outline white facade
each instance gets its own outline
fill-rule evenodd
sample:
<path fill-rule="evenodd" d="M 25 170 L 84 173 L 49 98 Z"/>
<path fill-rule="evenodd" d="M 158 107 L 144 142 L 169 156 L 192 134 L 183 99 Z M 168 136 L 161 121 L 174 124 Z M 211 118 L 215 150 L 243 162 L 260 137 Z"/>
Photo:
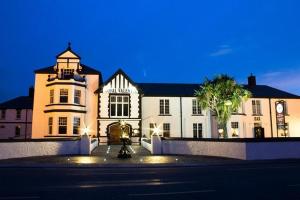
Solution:
<path fill-rule="evenodd" d="M 120 136 L 125 133 L 129 135 L 133 143 L 139 144 L 142 136 L 149 137 L 155 132 L 165 137 L 192 138 L 219 138 L 219 132 L 215 118 L 209 110 L 201 110 L 194 95 L 194 90 L 199 88 L 199 84 L 150 84 L 136 83 L 121 70 L 119 70 L 103 84 L 100 73 L 82 64 L 79 57 L 69 48 L 57 57 L 56 65 L 36 71 L 35 82 L 35 93 L 33 113 L 33 123 L 32 138 L 57 137 L 77 137 L 85 133 L 99 138 L 101 144 L 112 144 L 119 143 Z M 252 98 L 242 104 L 238 112 L 232 115 L 227 125 L 228 138 L 250 138 L 257 137 L 254 131 L 254 127 L 261 127 L 265 137 L 300 137 L 300 97 L 266 86 L 256 86 L 255 78 L 246 87 L 251 90 L 255 88 Z M 285 117 L 286 127 L 285 136 L 282 131 L 277 132 L 275 104 L 279 100 L 284 100 L 287 110 Z M 77 127 L 78 131 L 74 131 L 76 124 L 75 118 L 81 122 Z M 266 94 L 260 90 L 271 91 Z M 173 87 L 171 94 L 168 87 Z M 65 75 L 72 75 L 66 79 Z"/>

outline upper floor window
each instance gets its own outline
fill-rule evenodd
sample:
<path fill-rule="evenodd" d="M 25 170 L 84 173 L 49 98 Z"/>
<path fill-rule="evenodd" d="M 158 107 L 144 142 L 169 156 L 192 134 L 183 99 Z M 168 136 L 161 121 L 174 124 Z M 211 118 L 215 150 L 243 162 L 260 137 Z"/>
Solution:
<path fill-rule="evenodd" d="M 192 102 L 192 111 L 193 115 L 201 115 L 202 113 L 201 108 L 199 104 L 199 101 L 197 99 L 193 99 Z"/>
<path fill-rule="evenodd" d="M 196 138 L 202 138 L 202 123 L 193 123 L 193 137 Z"/>
<path fill-rule="evenodd" d="M 170 114 L 169 109 L 169 99 L 160 99 L 160 115 L 168 115 Z"/>
<path fill-rule="evenodd" d="M 21 119 L 21 109 L 17 109 L 16 112 L 16 119 Z"/>
<path fill-rule="evenodd" d="M 75 90 L 74 93 L 74 103 L 76 104 L 80 104 L 81 95 L 81 91 L 79 90 Z"/>
<path fill-rule="evenodd" d="M 68 103 L 68 89 L 60 89 L 60 103 Z"/>
<path fill-rule="evenodd" d="M 111 95 L 110 98 L 110 116 L 113 117 L 128 117 L 129 115 L 129 97 L 128 95 L 124 96 L 118 95 Z"/>
<path fill-rule="evenodd" d="M 239 133 L 238 135 L 239 123 L 237 122 L 231 122 L 231 129 L 232 137 L 238 137 Z"/>
<path fill-rule="evenodd" d="M 78 117 L 74 117 L 73 128 L 73 134 L 79 134 L 80 132 L 80 118 Z"/>
<path fill-rule="evenodd" d="M 62 69 L 62 78 L 68 79 L 73 77 L 72 76 L 74 75 L 74 69 Z"/>
<path fill-rule="evenodd" d="M 59 117 L 59 134 L 67 134 L 67 117 Z"/>
<path fill-rule="evenodd" d="M 54 89 L 51 89 L 50 92 L 50 104 L 53 104 L 54 102 Z"/>
<path fill-rule="evenodd" d="M 261 101 L 259 100 L 252 100 L 252 107 L 253 115 L 262 115 L 261 110 Z"/>
<path fill-rule="evenodd" d="M 170 123 L 163 123 L 163 137 L 170 137 Z"/>
<path fill-rule="evenodd" d="M 53 119 L 54 118 L 50 117 L 48 119 L 48 134 L 51 135 L 53 131 Z"/>
<path fill-rule="evenodd" d="M 1 111 L 1 119 L 5 119 L 6 115 L 6 111 L 7 110 L 3 109 Z"/>

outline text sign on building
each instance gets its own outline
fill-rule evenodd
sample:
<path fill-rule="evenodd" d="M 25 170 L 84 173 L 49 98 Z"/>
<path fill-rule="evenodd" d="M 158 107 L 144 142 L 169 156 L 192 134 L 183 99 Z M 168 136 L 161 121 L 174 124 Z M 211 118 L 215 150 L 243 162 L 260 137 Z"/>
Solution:
<path fill-rule="evenodd" d="M 127 88 L 110 88 L 105 91 L 108 93 L 130 93 L 128 94 L 133 93 L 132 89 L 128 88 Z"/>
<path fill-rule="evenodd" d="M 285 118 L 284 101 L 277 101 L 275 102 L 276 114 L 276 118 L 277 128 L 280 129 L 285 129 Z"/>

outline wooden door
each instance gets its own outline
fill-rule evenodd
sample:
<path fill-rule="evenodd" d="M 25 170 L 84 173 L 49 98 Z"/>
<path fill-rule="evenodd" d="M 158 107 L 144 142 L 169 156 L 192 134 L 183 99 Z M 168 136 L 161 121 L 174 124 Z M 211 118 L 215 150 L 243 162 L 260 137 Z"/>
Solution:
<path fill-rule="evenodd" d="M 109 129 L 109 143 L 112 144 L 121 144 L 120 138 L 122 133 L 122 132 L 121 128 L 119 124 L 114 124 L 116 125 L 111 125 Z M 129 126 L 126 126 L 125 131 L 128 135 L 129 133 Z"/>

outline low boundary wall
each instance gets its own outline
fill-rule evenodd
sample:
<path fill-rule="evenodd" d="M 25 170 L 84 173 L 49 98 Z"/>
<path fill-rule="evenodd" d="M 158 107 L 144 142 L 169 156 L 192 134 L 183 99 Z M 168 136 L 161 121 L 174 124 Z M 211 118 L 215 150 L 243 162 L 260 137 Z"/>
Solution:
<path fill-rule="evenodd" d="M 39 139 L 17 140 L 9 140 L 11 139 L 0 140 L 0 159 L 18 158 L 25 157 L 37 156 L 56 155 L 77 155 L 81 154 L 86 155 L 90 154 L 93 149 L 95 148 L 98 143 L 96 142 L 92 142 L 89 137 L 82 136 L 81 138 L 63 138 Z"/>
<path fill-rule="evenodd" d="M 152 148 L 155 149 L 154 146 L 158 147 L 160 146 L 154 154 L 170 154 L 193 155 L 215 156 L 249 160 L 277 159 L 300 158 L 300 138 L 275 138 L 255 139 L 251 138 L 235 139 L 206 139 L 172 138 L 159 138 L 162 140 L 154 140 Z"/>

